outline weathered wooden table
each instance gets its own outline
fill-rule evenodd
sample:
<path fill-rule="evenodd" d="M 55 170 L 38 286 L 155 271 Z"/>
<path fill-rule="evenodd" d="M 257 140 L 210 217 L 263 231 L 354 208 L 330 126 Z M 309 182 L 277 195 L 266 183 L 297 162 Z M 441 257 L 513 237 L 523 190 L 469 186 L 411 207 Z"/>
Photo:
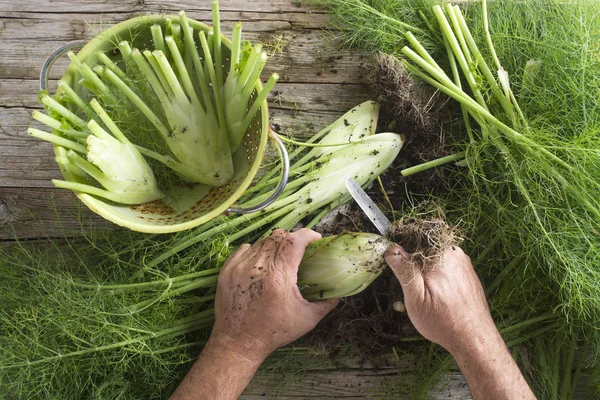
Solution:
<path fill-rule="evenodd" d="M 27 136 L 27 126 L 35 126 L 31 118 L 32 110 L 41 108 L 37 100 L 40 68 L 45 59 L 54 49 L 69 41 L 90 38 L 105 27 L 141 14 L 154 13 L 175 13 L 183 8 L 191 18 L 210 23 L 210 0 L 99 0 L 0 0 L 0 241 L 17 238 L 37 239 L 74 233 L 78 225 L 77 212 L 92 213 L 81 207 L 72 192 L 53 188 L 50 179 L 60 177 L 51 145 Z M 264 43 L 271 56 L 264 75 L 277 71 L 282 77 L 269 99 L 271 123 L 278 130 L 298 137 L 309 136 L 336 119 L 344 112 L 370 97 L 368 90 L 361 84 L 360 73 L 364 56 L 357 52 L 340 50 L 333 35 L 323 30 L 327 22 L 327 15 L 296 1 L 286 0 L 222 0 L 220 7 L 225 34 L 229 34 L 234 21 L 243 21 L 245 38 Z M 344 371 L 330 365 L 307 367 L 305 375 L 293 381 L 287 382 L 276 372 L 259 372 L 242 398 L 338 398 L 355 399 L 373 396 L 390 398 L 389 391 L 382 389 L 395 384 L 399 373 L 410 371 L 410 365 L 376 369 L 366 366 L 355 365 L 350 361 Z M 455 374 L 447 387 L 437 398 L 465 399 L 470 397 L 461 374 Z M 66 57 L 56 63 L 50 77 L 52 91 L 67 64 Z M 61 219 L 57 218 L 56 210 L 60 211 Z"/>

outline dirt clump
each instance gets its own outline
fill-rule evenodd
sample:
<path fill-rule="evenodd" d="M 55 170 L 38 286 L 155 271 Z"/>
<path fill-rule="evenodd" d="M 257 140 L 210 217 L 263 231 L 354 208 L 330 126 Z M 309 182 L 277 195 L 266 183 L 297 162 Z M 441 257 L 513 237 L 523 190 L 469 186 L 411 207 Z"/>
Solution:
<path fill-rule="evenodd" d="M 438 104 L 438 98 L 435 91 L 417 82 L 409 73 L 397 58 L 383 53 L 377 53 L 372 61 L 365 65 L 365 71 L 364 76 L 368 84 L 373 88 L 379 102 L 386 107 L 388 112 L 394 115 L 400 130 L 413 132 L 423 135 L 430 136 L 432 141 L 439 141 L 439 133 L 436 128 L 437 122 L 436 108 Z"/>
<path fill-rule="evenodd" d="M 449 155 L 457 150 L 447 145 L 454 142 L 456 138 L 465 136 L 465 131 L 456 124 L 462 119 L 460 107 L 446 96 L 417 80 L 409 73 L 401 62 L 393 56 L 380 53 L 372 57 L 366 58 L 362 67 L 362 77 L 374 94 L 381 106 L 377 132 L 393 132 L 403 135 L 405 140 L 402 150 L 396 159 L 381 177 L 384 188 L 394 209 L 402 209 L 406 193 L 432 194 L 442 193 L 452 186 L 451 182 L 458 177 L 457 168 L 454 164 L 449 164 L 408 176 L 402 176 L 401 170 Z"/>
<path fill-rule="evenodd" d="M 358 361 L 378 365 L 381 361 L 381 356 L 389 355 L 393 345 L 402 345 L 400 338 L 408 336 L 413 336 L 417 334 L 406 313 L 397 311 L 397 305 L 403 301 L 403 294 L 400 285 L 391 270 L 385 270 L 366 290 L 355 296 L 344 298 L 335 310 L 328 314 L 309 335 L 308 339 L 311 345 L 324 350 L 334 362 L 338 361 L 343 362 L 346 357 L 358 357 Z"/>
<path fill-rule="evenodd" d="M 447 248 L 458 245 L 461 241 L 457 228 L 448 225 L 441 214 L 441 211 L 435 211 L 441 215 L 433 217 L 405 216 L 395 222 L 389 239 L 402 246 L 406 252 L 410 254 L 411 260 L 414 264 L 420 265 L 424 267 L 435 266 Z"/>

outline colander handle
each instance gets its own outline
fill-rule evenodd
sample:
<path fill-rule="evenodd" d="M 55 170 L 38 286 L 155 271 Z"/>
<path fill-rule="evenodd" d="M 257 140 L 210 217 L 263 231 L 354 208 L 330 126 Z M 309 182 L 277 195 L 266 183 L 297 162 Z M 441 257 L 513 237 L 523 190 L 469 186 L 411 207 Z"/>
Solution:
<path fill-rule="evenodd" d="M 267 199 L 261 203 L 247 208 L 235 207 L 230 208 L 226 211 L 241 214 L 259 211 L 267 207 L 277 199 L 283 191 L 288 181 L 290 165 L 287 151 L 283 143 L 271 129 L 269 129 L 269 137 L 278 147 L 282 163 L 282 171 L 279 183 L 272 195 Z"/>
<path fill-rule="evenodd" d="M 70 50 L 74 48 L 81 47 L 87 42 L 83 40 L 78 40 L 69 42 L 56 49 L 45 61 L 42 67 L 40 74 L 40 91 L 46 91 L 48 86 L 49 74 L 51 68 L 55 61 L 60 57 Z"/>

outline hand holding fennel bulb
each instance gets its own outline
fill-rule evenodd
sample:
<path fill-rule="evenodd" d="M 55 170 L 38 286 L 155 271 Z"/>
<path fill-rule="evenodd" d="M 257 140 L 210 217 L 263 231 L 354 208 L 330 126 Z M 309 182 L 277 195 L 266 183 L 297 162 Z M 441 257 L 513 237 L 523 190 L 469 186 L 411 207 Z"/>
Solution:
<path fill-rule="evenodd" d="M 227 261 L 220 272 L 215 303 L 215 312 L 216 320 L 212 335 L 218 338 L 225 336 L 233 337 L 238 345 L 252 350 L 251 358 L 261 360 L 278 348 L 291 342 L 313 329 L 320 319 L 338 304 L 338 299 L 310 302 L 303 299 L 296 283 L 303 254 L 310 242 L 320 239 L 321 235 L 309 229 L 302 229 L 293 233 L 277 229 L 270 236 L 261 239 L 252 245 L 242 245 Z M 241 303 L 241 310 L 235 305 Z"/>
<path fill-rule="evenodd" d="M 220 271 L 215 302 L 215 323 L 209 340 L 193 367 L 171 398 L 179 400 L 193 398 L 198 389 L 202 387 L 202 394 L 207 398 L 238 398 L 260 365 L 268 355 L 280 347 L 297 339 L 312 330 L 321 319 L 338 304 L 338 298 L 313 302 L 303 299 L 296 285 L 298 268 L 307 245 L 321 235 L 307 228 L 292 233 L 277 229 L 270 237 L 263 238 L 253 245 L 243 244 L 229 259 Z M 230 379 L 227 371 L 235 373 L 236 379 Z"/>

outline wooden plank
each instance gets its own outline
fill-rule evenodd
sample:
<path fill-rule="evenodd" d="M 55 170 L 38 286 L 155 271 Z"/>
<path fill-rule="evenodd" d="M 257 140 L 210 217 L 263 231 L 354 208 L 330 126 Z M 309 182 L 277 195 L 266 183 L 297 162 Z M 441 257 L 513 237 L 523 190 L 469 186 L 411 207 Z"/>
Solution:
<path fill-rule="evenodd" d="M 325 33 L 316 30 L 298 31 L 271 30 L 261 23 L 265 30 L 258 32 L 249 32 L 244 36 L 249 40 L 266 44 L 266 50 L 272 53 L 271 59 L 266 64 L 264 78 L 275 72 L 279 73 L 282 82 L 307 83 L 356 83 L 361 81 L 361 66 L 365 56 L 358 52 L 347 50 L 341 50 L 336 42 L 327 38 Z M 42 63 L 57 48 L 69 41 L 87 38 L 91 35 L 87 34 L 75 34 L 58 40 L 53 37 L 49 40 L 33 39 L 3 40 L 0 49 L 0 78 L 38 80 Z M 59 79 L 68 65 L 68 59 L 66 56 L 57 60 L 50 72 L 50 79 Z M 278 44 L 280 52 L 275 49 L 275 44 Z M 64 29 L 58 33 L 64 34 Z"/>
<path fill-rule="evenodd" d="M 50 179 L 59 178 L 61 174 L 54 160 L 54 154 L 51 145 L 27 135 L 26 130 L 31 121 L 31 110 L 20 108 L 0 108 L 0 187 L 20 187 L 24 188 L 43 187 L 47 188 L 52 186 Z M 37 123 L 31 125 L 39 127 Z"/>
<path fill-rule="evenodd" d="M 402 397 L 399 393 L 402 388 L 410 383 L 405 370 L 402 374 L 397 371 L 387 369 L 383 370 L 362 370 L 315 372 L 311 371 L 299 376 L 290 377 L 283 374 L 270 372 L 257 374 L 239 399 L 244 400 L 267 399 L 297 399 L 301 398 L 330 399 L 363 399 L 367 398 L 388 399 L 399 399 L 411 397 Z M 437 393 L 431 395 L 433 399 L 441 399 L 468 400 L 472 398 L 462 374 L 455 372 L 450 375 L 448 384 Z"/>
<path fill-rule="evenodd" d="M 46 129 L 31 118 L 31 109 L 18 107 L 0 108 L 0 187 L 52 187 L 50 180 L 60 178 L 61 174 L 54 160 L 54 152 L 50 144 L 29 136 L 26 132 L 28 126 L 34 126 L 42 129 Z M 281 105 L 270 103 L 271 124 L 276 131 L 297 138 L 304 138 L 310 136 L 337 119 L 348 109 L 357 104 L 351 97 L 340 103 L 343 110 L 335 110 L 331 107 L 323 106 L 324 111 L 311 109 L 307 106 L 313 101 L 311 91 L 298 90 L 292 99 L 291 93 L 288 101 L 282 99 Z M 290 93 L 288 89 L 284 93 Z"/>
<path fill-rule="evenodd" d="M 295 92 L 283 91 L 280 97 L 273 93 L 269 102 L 269 112 L 272 127 L 278 132 L 297 137 L 309 137 L 334 121 L 350 108 L 360 103 L 360 98 L 369 98 L 366 94 L 361 92 L 360 97 L 356 98 L 349 97 L 342 101 L 338 110 L 332 110 L 310 109 L 309 105 L 303 103 L 311 93 L 298 97 Z M 28 107 L 0 107 L 0 142 L 2 146 L 10 146 L 9 141 L 28 141 L 29 151 L 38 148 L 31 143 L 41 143 L 36 139 L 29 137 L 26 133 L 27 126 L 33 126 L 41 129 L 45 129 L 43 125 L 32 119 L 31 114 L 32 110 L 40 108 L 35 99 L 17 99 L 17 103 L 23 101 Z M 0 157 L 6 153 L 2 150 Z M 41 155 L 35 153 L 35 158 Z M 27 152 L 22 156 L 28 156 Z"/>
<path fill-rule="evenodd" d="M 15 12 L 22 12 L 38 14 L 53 13 L 101 13 L 110 10 L 113 12 L 137 12 L 141 11 L 145 8 L 144 1 L 132 0 L 126 0 L 122 1 L 116 0 L 108 0 L 101 2 L 90 0 L 75 1 L 63 0 L 55 1 L 49 0 L 35 1 L 37 2 L 22 1 L 0 0 L 0 8 L 5 16 L 9 16 Z"/>
<path fill-rule="evenodd" d="M 0 187 L 0 240 L 11 239 L 17 237 L 21 239 L 70 236 L 79 234 L 79 215 L 89 218 L 96 224 L 105 226 L 109 223 L 82 206 L 73 193 L 69 191 L 51 188 L 26 188 Z"/>
<path fill-rule="evenodd" d="M 283 83 L 277 85 L 269 97 L 269 102 L 273 108 L 282 108 L 296 111 L 301 114 L 304 111 L 314 111 L 345 112 L 364 101 L 373 99 L 364 86 L 352 84 L 313 84 Z"/>
<path fill-rule="evenodd" d="M 0 106 L 3 107 L 14 108 L 18 107 L 27 108 L 34 108 L 39 109 L 41 106 L 38 101 L 39 80 L 35 79 L 0 79 Z M 56 87 L 56 80 L 51 80 L 49 90 L 52 94 Z"/>
<path fill-rule="evenodd" d="M 322 112 L 317 110 L 311 111 L 302 110 L 298 111 L 292 107 L 287 109 L 283 108 L 276 108 L 272 105 L 269 106 L 271 127 L 277 132 L 293 138 L 307 138 L 318 132 L 339 118 L 347 110 L 339 111 L 326 111 Z"/>
<path fill-rule="evenodd" d="M 33 39 L 45 41 L 52 40 L 61 40 L 68 41 L 78 39 L 88 39 L 109 26 L 140 15 L 136 13 L 119 13 L 105 12 L 100 15 L 94 14 L 35 14 L 23 13 L 19 15 L 14 15 L 9 18 L 0 17 L 0 40 L 29 40 Z M 233 24 L 238 21 L 243 21 L 243 33 L 283 30 L 320 29 L 327 23 L 327 16 L 323 14 L 299 13 L 282 13 L 273 18 L 272 14 L 249 11 L 222 11 L 221 15 L 222 29 L 225 34 L 229 35 Z M 211 25 L 211 11 L 205 11 L 192 11 L 186 13 L 188 17 Z M 174 14 L 179 10 L 173 10 Z"/>
<path fill-rule="evenodd" d="M 394 367 L 377 368 L 371 365 L 349 369 L 342 367 L 331 369 L 312 368 L 310 364 L 306 364 L 305 373 L 287 374 L 280 369 L 259 370 L 239 399 L 243 400 L 272 399 L 367 399 L 406 399 L 411 400 L 415 398 L 401 393 L 410 393 L 410 387 L 415 381 L 414 366 L 419 360 L 415 359 L 411 362 L 404 362 Z M 472 397 L 465 379 L 461 372 L 455 367 L 430 393 L 431 399 L 438 400 L 470 400 Z M 590 380 L 591 371 L 582 371 L 576 386 L 573 398 L 577 400 L 590 399 L 590 391 L 587 385 Z M 357 361 L 350 358 L 341 361 L 356 365 Z M 294 362 L 302 362 L 304 358 L 300 355 L 294 357 Z M 323 360 L 313 358 L 313 362 Z"/>
<path fill-rule="evenodd" d="M 120 13 L 161 12 L 184 10 L 194 11 L 211 9 L 211 1 L 207 0 L 200 1 L 194 0 L 181 0 L 165 2 L 158 0 L 105 0 L 101 2 L 94 0 L 82 0 L 78 1 L 62 0 L 41 0 L 33 2 L 20 1 L 0 0 L 0 8 L 4 15 L 10 16 L 14 13 L 25 13 L 44 14 L 48 13 L 59 14 L 84 13 L 95 13 L 99 14 L 107 12 Z M 243 0 L 222 0 L 219 7 L 223 11 L 244 11 L 276 13 L 285 12 L 305 12 L 315 10 L 298 1 L 282 0 L 255 0 L 250 3 Z"/>
<path fill-rule="evenodd" d="M 299 114 L 306 111 L 331 112 L 344 112 L 363 101 L 371 99 L 370 95 L 364 86 L 359 84 L 319 83 L 288 83 L 284 81 L 278 82 L 268 98 L 269 107 L 275 109 L 282 109 L 293 110 Z M 41 108 L 38 99 L 39 83 L 37 79 L 0 79 L 0 107 L 6 107 Z M 57 81 L 50 82 L 50 92 L 53 92 Z"/>

